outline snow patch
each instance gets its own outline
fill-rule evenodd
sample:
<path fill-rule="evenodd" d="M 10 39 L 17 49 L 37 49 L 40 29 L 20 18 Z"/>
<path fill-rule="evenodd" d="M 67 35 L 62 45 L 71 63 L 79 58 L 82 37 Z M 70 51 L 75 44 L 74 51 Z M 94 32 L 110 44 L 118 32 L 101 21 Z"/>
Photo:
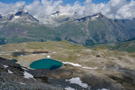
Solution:
<path fill-rule="evenodd" d="M 88 84 L 82 82 L 80 78 L 78 77 L 74 77 L 76 78 L 72 78 L 68 80 L 65 81 L 68 81 L 72 84 L 76 84 L 84 88 L 88 88 Z"/>
<path fill-rule="evenodd" d="M 13 72 L 9 70 L 8 71 L 9 74 L 13 74 Z"/>
<path fill-rule="evenodd" d="M 24 67 L 21 69 L 27 70 L 28 70 L 28 69 Z"/>
<path fill-rule="evenodd" d="M 95 70 L 99 68 L 97 67 L 83 67 L 82 68 L 86 69 Z"/>
<path fill-rule="evenodd" d="M 93 19 L 93 21 L 97 19 L 98 17 L 99 19 L 99 15 L 97 15 L 91 18 L 92 21 Z"/>
<path fill-rule="evenodd" d="M 75 89 L 70 87 L 66 87 L 65 90 L 75 90 Z"/>
<path fill-rule="evenodd" d="M 47 55 L 44 53 L 42 54 L 40 55 Z"/>
<path fill-rule="evenodd" d="M 26 85 L 26 83 L 20 82 L 19 81 L 20 84 L 25 85 Z"/>
<path fill-rule="evenodd" d="M 25 71 L 24 74 L 24 78 L 28 78 L 26 79 L 34 78 L 32 77 L 34 76 L 29 73 Z"/>
<path fill-rule="evenodd" d="M 4 68 L 8 68 L 10 66 L 4 65 L 3 66 Z"/>
<path fill-rule="evenodd" d="M 103 88 L 101 89 L 97 89 L 100 90 L 111 90 L 109 89 Z"/>
<path fill-rule="evenodd" d="M 99 68 L 97 67 L 83 67 L 82 65 L 70 62 L 63 62 L 63 64 L 69 64 L 73 66 L 78 67 L 85 69 L 95 70 Z"/>
<path fill-rule="evenodd" d="M 51 58 L 50 54 L 49 56 L 48 54 L 47 58 Z"/>
<path fill-rule="evenodd" d="M 56 54 L 56 52 L 51 52 L 54 54 Z"/>
<path fill-rule="evenodd" d="M 78 64 L 70 62 L 63 62 L 63 64 L 69 64 L 73 66 L 79 67 L 83 67 L 79 64 Z"/>
<path fill-rule="evenodd" d="M 19 56 L 23 56 L 25 55 L 21 55 Z"/>
<path fill-rule="evenodd" d="M 20 16 L 14 16 L 14 19 L 16 19 L 20 18 Z"/>
<path fill-rule="evenodd" d="M 15 51 L 20 51 L 16 49 L 15 49 Z"/>

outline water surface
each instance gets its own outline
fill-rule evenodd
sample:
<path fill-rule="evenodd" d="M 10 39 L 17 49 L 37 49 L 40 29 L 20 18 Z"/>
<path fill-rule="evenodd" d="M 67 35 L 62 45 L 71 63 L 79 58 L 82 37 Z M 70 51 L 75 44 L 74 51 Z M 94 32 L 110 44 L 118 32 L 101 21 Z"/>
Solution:
<path fill-rule="evenodd" d="M 60 68 L 63 64 L 62 62 L 56 60 L 50 59 L 42 59 L 35 61 L 30 64 L 30 68 L 35 69 L 47 69 L 52 70 Z"/>

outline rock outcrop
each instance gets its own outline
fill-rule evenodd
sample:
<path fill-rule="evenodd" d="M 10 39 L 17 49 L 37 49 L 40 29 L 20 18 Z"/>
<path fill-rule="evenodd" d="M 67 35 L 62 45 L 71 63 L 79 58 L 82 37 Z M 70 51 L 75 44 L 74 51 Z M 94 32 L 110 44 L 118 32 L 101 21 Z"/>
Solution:
<path fill-rule="evenodd" d="M 58 89 L 62 90 L 61 88 L 57 87 L 41 82 L 37 80 L 33 77 L 32 78 L 33 74 L 32 76 L 29 72 L 28 74 L 29 69 L 23 67 L 11 60 L 3 59 L 5 58 L 0 58 L 0 90 L 58 90 Z M 25 73 L 27 74 L 24 74 Z"/>

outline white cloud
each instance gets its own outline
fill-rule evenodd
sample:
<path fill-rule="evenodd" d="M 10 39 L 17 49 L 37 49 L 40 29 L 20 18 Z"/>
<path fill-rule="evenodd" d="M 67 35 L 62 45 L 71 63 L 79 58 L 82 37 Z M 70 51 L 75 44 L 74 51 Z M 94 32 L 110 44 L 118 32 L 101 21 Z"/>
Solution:
<path fill-rule="evenodd" d="M 102 3 L 98 4 L 92 3 L 92 0 L 86 0 L 83 4 L 78 2 L 76 2 L 72 5 L 67 4 L 65 5 L 62 0 L 55 0 L 57 1 L 50 0 L 52 1 L 44 0 L 35 0 L 34 2 L 28 5 L 24 2 L 20 2 L 13 4 L 8 4 L 0 3 L 0 13 L 4 14 L 13 13 L 19 9 L 20 7 L 24 7 L 24 9 L 31 13 L 31 14 L 44 22 L 48 20 L 52 20 L 52 18 L 50 17 L 52 13 L 57 12 L 55 11 L 60 11 L 60 15 L 65 16 L 65 15 L 70 16 L 74 16 L 75 14 L 77 18 L 78 17 L 86 16 L 101 12 L 106 16 L 110 18 L 134 18 L 135 16 L 135 1 L 128 2 L 127 0 L 111 0 L 107 3 Z"/>
<path fill-rule="evenodd" d="M 9 4 L 1 3 L 0 1 L 0 14 L 1 14 L 5 15 L 10 14 L 14 12 L 15 12 L 22 7 L 24 7 L 25 3 L 26 2 L 18 2 L 14 4 Z"/>
<path fill-rule="evenodd" d="M 117 11 L 117 14 L 118 18 L 131 18 L 135 17 L 135 1 L 134 1 L 130 2 L 130 3 L 123 6 Z"/>

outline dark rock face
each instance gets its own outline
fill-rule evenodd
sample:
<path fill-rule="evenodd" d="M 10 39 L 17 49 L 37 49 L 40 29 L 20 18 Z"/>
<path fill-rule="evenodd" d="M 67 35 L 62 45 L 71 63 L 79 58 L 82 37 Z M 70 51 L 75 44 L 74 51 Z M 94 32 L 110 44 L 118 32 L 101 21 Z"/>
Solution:
<path fill-rule="evenodd" d="M 62 89 L 58 87 L 54 87 L 54 86 L 43 83 L 33 78 L 28 78 L 30 79 L 24 78 L 24 72 L 28 71 L 28 68 L 27 71 L 25 67 L 25 71 L 19 64 L 17 64 L 13 61 L 1 58 L 0 59 L 0 90 L 59 90 L 57 89 L 61 90 L 62 90 Z"/>
<path fill-rule="evenodd" d="M 21 16 L 25 14 L 29 14 L 28 13 L 23 11 L 24 10 L 22 10 L 18 11 L 15 15 L 16 16 Z"/>
<path fill-rule="evenodd" d="M 12 15 L 8 15 L 7 19 L 10 20 L 12 20 L 14 17 L 13 13 Z"/>
<path fill-rule="evenodd" d="M 0 19 L 2 19 L 2 15 L 0 13 Z"/>

